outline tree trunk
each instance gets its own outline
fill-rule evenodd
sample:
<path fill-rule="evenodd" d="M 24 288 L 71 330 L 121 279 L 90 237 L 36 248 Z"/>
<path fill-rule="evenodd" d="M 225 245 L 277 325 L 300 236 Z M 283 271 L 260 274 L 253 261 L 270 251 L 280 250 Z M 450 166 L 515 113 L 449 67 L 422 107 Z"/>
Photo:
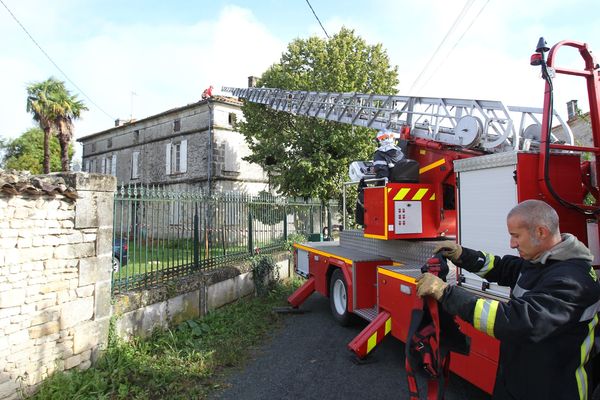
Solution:
<path fill-rule="evenodd" d="M 49 174 L 50 172 L 50 135 L 51 133 L 50 128 L 44 128 L 44 150 L 43 169 L 43 173 L 45 174 Z"/>
<path fill-rule="evenodd" d="M 61 161 L 62 171 L 67 173 L 70 169 L 68 153 L 68 149 L 69 145 L 68 140 L 65 140 L 65 136 L 60 133 L 59 134 L 59 141 L 61 149 Z"/>

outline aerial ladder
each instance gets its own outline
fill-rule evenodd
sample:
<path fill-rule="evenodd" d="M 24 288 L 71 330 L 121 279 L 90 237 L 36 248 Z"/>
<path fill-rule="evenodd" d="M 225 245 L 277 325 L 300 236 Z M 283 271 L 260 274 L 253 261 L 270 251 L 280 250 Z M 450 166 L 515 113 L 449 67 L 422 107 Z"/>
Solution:
<path fill-rule="evenodd" d="M 348 346 L 359 358 L 365 358 L 388 334 L 407 342 L 412 309 L 416 302 L 415 281 L 438 239 L 455 239 L 462 245 L 501 254 L 514 254 L 508 243 L 505 218 L 509 210 L 519 202 L 529 199 L 544 200 L 555 208 L 560 218 L 560 230 L 576 235 L 595 254 L 595 265 L 600 261 L 600 237 L 598 223 L 600 196 L 598 185 L 600 146 L 600 85 L 599 68 L 585 42 L 561 41 L 549 49 L 541 38 L 530 64 L 542 67 L 542 76 L 546 82 L 543 108 L 506 106 L 501 101 L 392 95 L 306 91 L 254 87 L 244 88 L 223 87 L 223 91 L 279 112 L 398 133 L 405 145 L 405 155 L 419 164 L 418 182 L 378 180 L 364 162 L 350 172 L 352 183 L 370 182 L 364 189 L 364 223 L 361 230 L 343 230 L 339 242 L 299 243 L 294 245 L 295 271 L 308 280 L 287 299 L 293 307 L 298 307 L 315 291 L 329 298 L 332 315 L 342 324 L 347 324 L 352 313 L 371 322 Z M 577 146 L 569 125 L 554 111 L 552 79 L 557 73 L 578 76 L 586 80 L 590 110 L 589 115 L 593 146 Z M 453 354 L 450 370 L 488 393 L 492 394 L 498 359 L 499 342 L 457 319 L 462 331 L 472 340 L 469 355 Z M 508 299 L 508 290 L 460 269 L 453 269 L 448 279 L 484 297 Z M 556 53 L 563 47 L 576 48 L 585 63 L 581 70 L 563 68 L 555 64 Z M 552 127 L 552 121 L 558 121 L 558 127 Z M 594 367 L 600 377 L 600 365 Z"/>
<path fill-rule="evenodd" d="M 379 130 L 385 129 L 402 134 L 409 132 L 412 137 L 441 143 L 446 145 L 479 150 L 489 153 L 520 150 L 529 150 L 533 144 L 539 144 L 543 112 L 542 108 L 507 106 L 500 101 L 484 100 L 348 93 L 301 91 L 255 87 L 243 88 L 223 87 L 222 90 L 253 103 L 263 104 L 276 111 L 280 111 L 300 116 L 315 118 Z M 568 126 L 555 111 L 554 116 L 563 128 L 564 137 L 559 139 L 552 133 L 552 141 L 574 145 L 573 134 Z"/>

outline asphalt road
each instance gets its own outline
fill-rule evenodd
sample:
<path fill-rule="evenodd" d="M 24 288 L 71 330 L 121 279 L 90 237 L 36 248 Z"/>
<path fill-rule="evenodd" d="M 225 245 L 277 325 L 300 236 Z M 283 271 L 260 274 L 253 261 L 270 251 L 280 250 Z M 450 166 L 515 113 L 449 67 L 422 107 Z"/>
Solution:
<path fill-rule="evenodd" d="M 372 362 L 360 366 L 354 363 L 346 346 L 367 323 L 359 323 L 350 327 L 340 327 L 330 314 L 328 299 L 315 292 L 302 306 L 306 313 L 289 315 L 284 319 L 283 328 L 275 331 L 270 339 L 256 353 L 253 359 L 241 370 L 235 371 L 225 378 L 228 387 L 223 391 L 213 394 L 211 398 L 223 400 L 306 399 L 324 400 L 355 399 L 409 399 L 404 363 L 404 348 L 401 342 L 390 336 L 384 340 L 370 357 Z M 456 376 L 451 374 L 446 393 L 446 400 L 456 400 L 460 399 L 479 400 L 489 399 L 488 395 Z M 426 380 L 419 380 L 419 386 L 422 398 L 426 398 Z"/>

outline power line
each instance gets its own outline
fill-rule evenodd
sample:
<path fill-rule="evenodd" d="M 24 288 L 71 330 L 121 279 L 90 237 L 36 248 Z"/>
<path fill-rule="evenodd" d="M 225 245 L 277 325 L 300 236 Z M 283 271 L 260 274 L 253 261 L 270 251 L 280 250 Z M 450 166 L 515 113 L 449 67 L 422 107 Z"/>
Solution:
<path fill-rule="evenodd" d="M 320 20 L 313 8 L 309 1 L 310 0 L 306 0 L 306 4 L 307 3 L 316 19 L 323 30 L 325 34 L 328 39 L 330 38 L 328 34 Z"/>
<path fill-rule="evenodd" d="M 428 82 L 432 79 L 435 74 L 448 58 L 450 55 L 456 48 L 460 42 L 464 37 L 481 14 L 488 4 L 490 0 L 486 0 L 486 3 L 482 7 L 477 14 L 472 20 L 466 29 L 454 44 L 450 51 L 446 55 L 442 61 L 440 62 L 422 85 L 420 85 L 419 90 L 420 90 L 426 86 Z"/>
<path fill-rule="evenodd" d="M 86 98 L 90 101 L 89 102 L 111 119 L 114 120 L 115 118 L 110 115 L 94 102 L 82 89 L 78 87 L 58 65 L 54 61 L 41 46 L 33 37 L 29 32 L 6 5 L 3 0 L 0 0 L 0 2 L 8 12 L 15 21 L 23 30 L 32 41 L 46 57 L 66 79 L 68 81 Z"/>
<path fill-rule="evenodd" d="M 418 82 L 422 77 L 435 57 L 436 57 L 438 52 L 455 29 L 459 23 L 464 17 L 468 10 L 472 5 L 475 0 L 467 0 L 465 5 L 440 43 L 427 62 L 422 69 L 418 76 L 413 83 L 409 89 L 408 93 L 412 93 L 413 88 L 417 85 Z"/>

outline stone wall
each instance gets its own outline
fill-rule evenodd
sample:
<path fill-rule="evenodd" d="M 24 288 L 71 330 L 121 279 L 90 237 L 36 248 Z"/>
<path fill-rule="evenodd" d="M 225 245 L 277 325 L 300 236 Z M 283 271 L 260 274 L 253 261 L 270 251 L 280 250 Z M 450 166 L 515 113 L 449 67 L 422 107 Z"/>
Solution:
<path fill-rule="evenodd" d="M 248 264 L 199 273 L 174 284 L 111 298 L 111 274 L 113 213 L 116 179 L 108 175 L 81 173 L 55 174 L 44 177 L 26 177 L 22 179 L 8 179 L 0 169 L 0 400 L 19 399 L 19 392 L 30 393 L 49 375 L 57 371 L 89 368 L 107 344 L 110 321 L 114 318 L 116 333 L 122 337 L 145 336 L 157 328 L 164 328 L 191 318 L 196 318 L 223 305 L 255 292 Z M 281 277 L 289 277 L 290 269 L 287 251 L 275 256 Z M 61 185 L 48 184 L 47 179 L 55 183 L 59 180 Z"/>
<path fill-rule="evenodd" d="M 189 319 L 196 318 L 243 297 L 253 294 L 255 289 L 248 263 L 246 263 L 235 267 L 222 268 L 218 270 L 200 273 L 185 278 L 173 285 L 125 294 L 116 296 L 113 302 L 113 313 L 115 321 L 115 331 L 118 336 L 128 339 L 134 336 L 143 337 L 150 335 L 154 329 L 163 329 Z M 278 268 L 280 278 L 288 278 L 291 273 L 288 252 L 283 252 L 273 256 Z"/>
<path fill-rule="evenodd" d="M 114 176 L 76 173 L 62 175 L 66 184 L 76 190 L 78 198 L 74 200 L 50 190 L 19 191 L 18 183 L 12 186 L 14 194 L 0 193 L 0 400 L 17 399 L 19 389 L 28 392 L 54 371 L 88 368 L 107 341 L 110 315 L 110 287 L 112 248 L 113 195 L 116 185 Z M 11 189 L 10 184 L 4 184 L 2 189 Z"/>

